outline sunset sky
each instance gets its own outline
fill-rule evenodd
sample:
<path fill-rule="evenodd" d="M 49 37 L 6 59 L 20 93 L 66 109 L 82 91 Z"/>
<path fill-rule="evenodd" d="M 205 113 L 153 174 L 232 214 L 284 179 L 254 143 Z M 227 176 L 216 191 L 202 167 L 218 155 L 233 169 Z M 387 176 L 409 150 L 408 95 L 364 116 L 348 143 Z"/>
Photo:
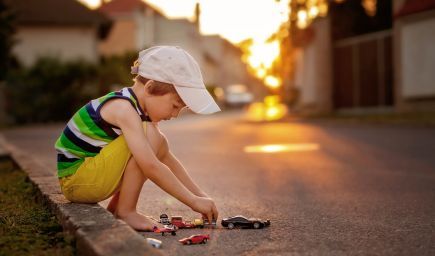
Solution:
<path fill-rule="evenodd" d="M 268 37 L 277 30 L 280 24 L 286 20 L 288 16 L 288 11 L 287 6 L 288 0 L 282 0 L 278 2 L 271 0 L 199 0 L 201 7 L 201 32 L 205 34 L 218 34 L 234 43 L 237 43 L 248 38 L 254 38 L 258 40 L 264 39 Z M 193 19 L 195 4 L 198 0 L 146 0 L 146 2 L 161 10 L 164 14 L 170 18 L 183 18 Z M 80 0 L 88 3 L 89 6 L 94 7 L 98 4 L 99 0 Z"/>

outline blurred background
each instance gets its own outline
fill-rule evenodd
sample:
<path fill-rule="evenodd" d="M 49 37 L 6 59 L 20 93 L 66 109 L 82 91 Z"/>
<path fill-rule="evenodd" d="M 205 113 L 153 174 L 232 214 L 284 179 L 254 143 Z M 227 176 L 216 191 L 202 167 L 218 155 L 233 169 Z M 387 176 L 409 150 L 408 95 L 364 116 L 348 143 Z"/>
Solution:
<path fill-rule="evenodd" d="M 311 115 L 325 115 L 337 113 L 415 113 L 435 110 L 435 46 L 435 0 L 260 0 L 256 1 L 168 0 L 37 0 L 0 0 L 0 121 L 2 125 L 66 120 L 86 101 L 122 87 L 132 85 L 130 67 L 140 50 L 156 45 L 178 45 L 190 52 L 201 65 L 206 85 L 223 109 L 244 108 L 249 119 L 259 121 L 280 119 L 292 114 Z"/>

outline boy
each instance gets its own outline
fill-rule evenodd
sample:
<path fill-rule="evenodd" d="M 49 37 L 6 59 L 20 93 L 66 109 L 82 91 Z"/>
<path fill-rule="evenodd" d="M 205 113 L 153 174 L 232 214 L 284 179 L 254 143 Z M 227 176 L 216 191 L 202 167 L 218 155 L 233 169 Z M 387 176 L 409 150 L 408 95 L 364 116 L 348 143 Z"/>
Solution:
<path fill-rule="evenodd" d="M 149 231 L 160 225 L 137 212 L 136 206 L 143 183 L 148 179 L 210 221 L 218 219 L 218 212 L 213 200 L 195 184 L 182 165 L 170 151 L 166 138 L 156 126 L 159 121 L 177 117 L 181 110 L 186 106 L 196 113 L 210 114 L 221 110 L 206 90 L 198 64 L 188 53 L 179 47 L 165 46 L 158 46 L 141 51 L 138 59 L 132 69 L 132 74 L 136 75 L 134 86 L 110 93 L 98 99 L 91 101 L 79 110 L 68 123 L 55 145 L 58 155 L 58 174 L 63 193 L 68 200 L 79 203 L 96 203 L 112 196 L 107 209 L 136 230 Z"/>

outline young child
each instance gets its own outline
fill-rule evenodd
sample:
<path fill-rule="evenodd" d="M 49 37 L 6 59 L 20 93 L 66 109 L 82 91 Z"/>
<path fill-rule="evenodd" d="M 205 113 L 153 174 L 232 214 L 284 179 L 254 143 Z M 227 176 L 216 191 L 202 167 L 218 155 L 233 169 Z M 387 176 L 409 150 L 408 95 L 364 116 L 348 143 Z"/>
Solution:
<path fill-rule="evenodd" d="M 220 110 L 205 87 L 199 67 L 193 57 L 179 47 L 167 46 L 158 46 L 141 51 L 138 59 L 132 68 L 132 74 L 136 75 L 134 85 L 91 101 L 74 114 L 56 143 L 58 174 L 63 193 L 68 200 L 79 203 L 96 203 L 113 196 L 107 209 L 136 230 L 149 231 L 160 224 L 136 212 L 136 207 L 141 189 L 145 181 L 149 179 L 165 191 L 210 221 L 218 219 L 218 211 L 213 200 L 195 184 L 185 169 L 169 149 L 167 140 L 158 127 L 158 121 L 176 118 L 182 109 L 187 106 L 194 112 L 201 114 L 210 114 Z"/>

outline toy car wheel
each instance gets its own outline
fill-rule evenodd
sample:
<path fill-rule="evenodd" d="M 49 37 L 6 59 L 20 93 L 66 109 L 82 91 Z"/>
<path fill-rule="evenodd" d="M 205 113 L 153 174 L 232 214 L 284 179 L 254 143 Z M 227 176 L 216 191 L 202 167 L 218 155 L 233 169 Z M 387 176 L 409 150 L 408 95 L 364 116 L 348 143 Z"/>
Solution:
<path fill-rule="evenodd" d="M 206 244 L 208 240 L 206 239 L 208 238 L 204 238 L 202 242 L 204 244 Z"/>
<path fill-rule="evenodd" d="M 174 236 L 177 234 L 175 233 L 177 232 L 173 231 L 170 233 Z"/>
<path fill-rule="evenodd" d="M 187 240 L 186 244 L 189 245 L 192 243 L 191 240 Z"/>
<path fill-rule="evenodd" d="M 254 229 L 259 229 L 260 227 L 260 223 L 256 222 L 253 224 Z"/>
<path fill-rule="evenodd" d="M 162 232 L 162 236 L 166 235 L 164 234 L 166 233 Z"/>
<path fill-rule="evenodd" d="M 235 227 L 233 223 L 229 223 L 228 226 L 229 229 L 233 229 Z"/>

